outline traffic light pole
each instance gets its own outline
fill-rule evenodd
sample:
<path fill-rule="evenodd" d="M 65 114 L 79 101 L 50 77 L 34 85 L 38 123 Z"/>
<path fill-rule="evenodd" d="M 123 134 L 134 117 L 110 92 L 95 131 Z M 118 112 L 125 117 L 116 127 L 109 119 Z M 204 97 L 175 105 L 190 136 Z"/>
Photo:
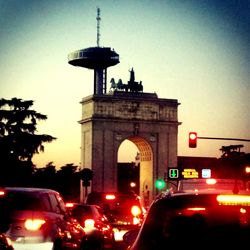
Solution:
<path fill-rule="evenodd" d="M 226 138 L 212 137 L 199 137 L 199 136 L 196 138 L 201 139 L 208 139 L 223 140 L 227 140 L 242 141 L 250 141 L 250 139 L 246 139 L 236 138 Z"/>

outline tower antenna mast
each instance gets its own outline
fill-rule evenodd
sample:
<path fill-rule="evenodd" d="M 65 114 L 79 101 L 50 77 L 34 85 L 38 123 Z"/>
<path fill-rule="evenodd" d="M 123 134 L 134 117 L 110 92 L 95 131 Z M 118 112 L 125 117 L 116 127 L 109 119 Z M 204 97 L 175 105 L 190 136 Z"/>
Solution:
<path fill-rule="evenodd" d="M 100 10 L 97 6 L 97 46 L 79 50 L 72 52 L 68 55 L 68 63 L 74 66 L 79 66 L 84 68 L 93 69 L 94 71 L 94 95 L 101 95 L 106 94 L 107 90 L 107 68 L 115 65 L 119 63 L 119 56 L 114 50 L 109 47 L 99 47 L 99 42 L 100 34 L 99 29 L 100 19 Z"/>
<path fill-rule="evenodd" d="M 99 47 L 100 35 L 100 19 L 101 21 L 100 14 L 100 9 L 101 8 L 97 7 L 97 18 L 96 16 L 97 24 L 97 47 Z"/>

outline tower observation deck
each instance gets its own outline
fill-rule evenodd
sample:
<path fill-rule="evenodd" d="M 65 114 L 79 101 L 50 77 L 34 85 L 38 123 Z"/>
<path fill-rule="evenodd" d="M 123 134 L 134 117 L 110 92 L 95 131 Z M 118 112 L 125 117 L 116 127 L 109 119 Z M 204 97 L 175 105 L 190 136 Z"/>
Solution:
<path fill-rule="evenodd" d="M 94 70 L 94 94 L 99 95 L 105 94 L 107 91 L 107 68 L 115 65 L 119 63 L 119 56 L 114 50 L 109 47 L 99 47 L 99 31 L 100 11 L 98 7 L 97 12 L 97 47 L 91 47 L 79 50 L 72 52 L 68 55 L 68 63 L 72 65 L 86 68 Z"/>

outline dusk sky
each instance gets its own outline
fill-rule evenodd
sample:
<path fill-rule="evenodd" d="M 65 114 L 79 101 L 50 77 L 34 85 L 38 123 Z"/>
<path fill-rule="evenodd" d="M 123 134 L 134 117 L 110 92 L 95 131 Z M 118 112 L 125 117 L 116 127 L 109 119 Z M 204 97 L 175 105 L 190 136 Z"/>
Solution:
<path fill-rule="evenodd" d="M 96 12 L 98 6 L 101 11 L 100 34 L 100 46 L 113 48 L 120 55 L 120 63 L 108 69 L 107 81 L 109 90 L 111 78 L 129 81 L 129 70 L 134 67 L 136 81 L 142 81 L 144 92 L 156 93 L 159 98 L 177 99 L 180 104 L 178 108 L 178 119 L 180 123 L 178 135 L 178 156 L 189 156 L 221 157 L 221 146 L 244 144 L 243 152 L 250 153 L 250 142 L 219 140 L 198 140 L 198 146 L 194 149 L 188 147 L 188 133 L 195 130 L 199 136 L 206 137 L 237 138 L 250 139 L 250 0 L 143 0 L 139 1 L 107 0 L 100 1 L 78 0 L 0 0 L 0 98 L 10 99 L 14 97 L 34 101 L 33 109 L 47 116 L 48 120 L 39 122 L 37 126 L 37 134 L 47 134 L 57 137 L 56 141 L 44 144 L 45 152 L 35 156 L 32 161 L 39 167 L 43 167 L 49 162 L 53 162 L 58 168 L 69 163 L 80 164 L 81 128 L 78 122 L 81 118 L 81 99 L 93 94 L 93 71 L 68 64 L 67 57 L 69 53 L 79 49 L 96 46 L 97 31 Z M 119 161 L 126 162 L 135 161 L 136 147 L 125 141 L 119 152 Z"/>

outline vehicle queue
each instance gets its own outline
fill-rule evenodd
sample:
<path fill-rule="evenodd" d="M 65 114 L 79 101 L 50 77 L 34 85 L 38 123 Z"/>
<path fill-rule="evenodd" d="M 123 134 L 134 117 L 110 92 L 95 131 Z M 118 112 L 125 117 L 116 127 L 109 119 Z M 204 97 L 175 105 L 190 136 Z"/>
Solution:
<path fill-rule="evenodd" d="M 89 194 L 85 203 L 66 203 L 58 192 L 50 189 L 18 187 L 3 187 L 0 191 L 1 228 L 0 241 L 0 250 L 33 250 L 37 249 L 48 250 L 101 250 L 105 249 L 154 250 L 170 244 L 180 248 L 189 242 L 193 249 L 200 249 L 199 241 L 206 242 L 206 246 L 231 246 L 240 247 L 247 243 L 250 236 L 250 193 L 244 180 L 234 179 L 216 179 L 212 178 L 196 179 L 189 178 L 185 180 L 179 180 L 176 189 L 165 189 L 160 191 L 158 196 L 154 200 L 146 212 L 141 204 L 140 197 L 134 194 L 124 194 L 117 192 L 110 193 L 104 192 L 94 192 Z"/>

